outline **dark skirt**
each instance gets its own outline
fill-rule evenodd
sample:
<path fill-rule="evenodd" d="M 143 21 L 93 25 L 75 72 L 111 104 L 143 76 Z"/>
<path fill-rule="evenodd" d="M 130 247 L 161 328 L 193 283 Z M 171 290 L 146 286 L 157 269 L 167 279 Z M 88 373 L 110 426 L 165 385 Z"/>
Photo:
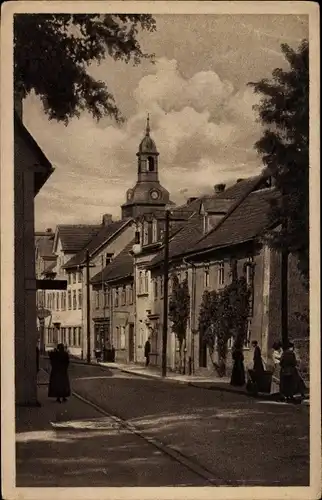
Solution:
<path fill-rule="evenodd" d="M 234 386 L 243 386 L 245 383 L 245 371 L 244 367 L 243 362 L 237 361 L 239 362 L 234 362 L 232 372 L 230 384 Z"/>
<path fill-rule="evenodd" d="M 56 370 L 52 370 L 50 374 L 49 386 L 48 391 L 48 397 L 59 398 L 66 398 L 70 396 L 71 392 L 68 374 L 67 375 L 67 371 Z"/>

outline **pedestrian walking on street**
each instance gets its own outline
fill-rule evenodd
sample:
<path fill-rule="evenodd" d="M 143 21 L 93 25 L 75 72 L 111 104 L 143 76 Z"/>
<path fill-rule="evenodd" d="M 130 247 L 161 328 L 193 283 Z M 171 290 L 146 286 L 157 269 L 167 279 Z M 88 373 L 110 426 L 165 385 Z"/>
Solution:
<path fill-rule="evenodd" d="M 232 372 L 230 383 L 231 385 L 236 386 L 243 386 L 245 383 L 245 378 L 244 357 L 243 352 L 241 347 L 239 346 L 235 346 L 232 353 L 232 358 L 234 362 Z"/>
<path fill-rule="evenodd" d="M 254 349 L 253 358 L 253 369 L 256 375 L 260 377 L 264 372 L 265 371 L 262 359 L 261 351 L 257 341 L 256 340 L 251 342 Z"/>
<path fill-rule="evenodd" d="M 69 357 L 68 352 L 66 352 L 63 344 L 58 344 L 57 349 L 50 353 L 49 355 L 51 366 L 51 370 L 49 383 L 48 396 L 50 398 L 56 398 L 57 402 L 61 403 L 61 401 L 66 402 L 71 393 L 69 379 L 68 375 Z"/>
<path fill-rule="evenodd" d="M 150 361 L 150 356 L 151 348 L 150 337 L 146 340 L 144 351 L 144 355 L 146 359 L 146 366 L 148 366 Z"/>
<path fill-rule="evenodd" d="M 280 361 L 280 392 L 283 397 L 288 401 L 294 400 L 294 396 L 297 392 L 298 378 L 298 373 L 296 367 L 297 363 L 295 354 L 293 348 L 293 344 L 289 343 L 287 347 L 283 352 Z"/>

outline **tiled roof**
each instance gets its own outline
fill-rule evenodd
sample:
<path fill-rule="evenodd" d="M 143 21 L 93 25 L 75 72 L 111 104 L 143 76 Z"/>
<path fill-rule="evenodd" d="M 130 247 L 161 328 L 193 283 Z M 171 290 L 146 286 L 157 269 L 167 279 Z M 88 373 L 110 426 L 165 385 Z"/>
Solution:
<path fill-rule="evenodd" d="M 188 247 L 200 240 L 203 233 L 203 217 L 198 214 L 194 214 L 188 222 L 178 231 L 176 233 L 170 241 L 169 246 L 169 257 L 170 261 L 174 259 L 178 256 L 185 253 Z M 156 266 L 162 263 L 164 259 L 164 248 L 152 260 L 150 264 L 150 268 Z"/>
<path fill-rule="evenodd" d="M 99 232 L 102 227 L 101 223 L 100 225 L 58 225 L 57 229 L 61 242 L 63 251 L 72 253 L 76 253 L 80 251 L 89 241 L 91 239 Z"/>
<path fill-rule="evenodd" d="M 53 251 L 54 234 L 52 233 L 48 233 L 45 235 L 37 235 L 37 233 L 36 232 L 35 239 L 35 247 L 36 247 L 38 251 L 38 255 L 41 257 L 49 257 L 53 255 L 52 251 Z"/>
<path fill-rule="evenodd" d="M 123 227 L 127 225 L 131 220 L 130 218 L 127 219 L 119 220 L 111 223 L 106 226 L 99 226 L 100 230 L 89 240 L 83 246 L 79 252 L 66 263 L 63 267 L 67 269 L 80 265 L 85 262 L 87 249 L 91 256 L 100 246 L 115 236 L 118 231 Z"/>
<path fill-rule="evenodd" d="M 257 188 L 261 181 L 267 177 L 266 173 L 258 176 L 246 179 L 235 184 L 223 192 L 191 202 L 188 206 L 194 205 L 195 209 L 199 200 L 199 209 L 202 201 L 205 206 L 206 210 L 213 211 L 225 209 L 226 214 L 210 233 L 204 237 L 203 232 L 203 218 L 198 211 L 185 223 L 181 223 L 181 229 L 174 234 L 169 246 L 169 257 L 170 261 L 177 257 L 190 253 L 196 249 L 203 248 L 204 241 L 209 242 L 209 246 L 213 246 L 218 244 L 212 242 L 212 234 L 215 241 L 216 227 L 222 223 L 232 212 L 252 190 Z M 150 263 L 151 267 L 159 265 L 164 260 L 164 249 Z M 243 218 L 243 212 L 240 213 L 241 220 L 233 222 L 239 227 L 234 228 L 236 232 L 240 231 L 242 233 L 244 229 L 245 221 Z M 229 240 L 228 244 L 234 244 L 234 236 Z M 259 191 L 262 197 L 265 191 Z M 244 235 L 248 238 L 246 229 Z"/>
<path fill-rule="evenodd" d="M 222 219 L 212 231 L 205 236 L 195 245 L 190 245 L 188 250 L 189 254 L 209 249 L 234 245 L 250 240 L 260 235 L 272 223 L 269 217 L 270 205 L 269 201 L 273 198 L 278 198 L 278 191 L 269 189 L 252 192 L 245 197 L 241 202 L 232 207 L 227 216 Z"/>
<path fill-rule="evenodd" d="M 103 270 L 98 273 L 91 279 L 91 283 L 96 284 L 104 282 L 115 281 L 115 280 L 133 276 L 133 265 L 134 267 L 133 257 L 130 253 L 135 242 L 134 238 Z"/>

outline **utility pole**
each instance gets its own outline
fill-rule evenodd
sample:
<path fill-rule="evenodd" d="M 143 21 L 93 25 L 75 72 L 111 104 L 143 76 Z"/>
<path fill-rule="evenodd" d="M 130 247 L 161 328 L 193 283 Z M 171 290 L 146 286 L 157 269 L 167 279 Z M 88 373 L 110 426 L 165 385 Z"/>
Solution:
<path fill-rule="evenodd" d="M 89 252 L 87 249 L 86 254 L 86 300 L 87 328 L 87 363 L 90 364 L 91 360 L 91 349 L 90 328 L 90 259 Z"/>
<path fill-rule="evenodd" d="M 170 218 L 170 212 L 171 211 L 167 210 L 165 220 L 165 231 L 164 254 L 164 285 L 163 308 L 163 324 L 162 347 L 162 377 L 166 377 L 167 365 L 167 347 L 168 325 L 168 284 L 169 278 L 168 274 L 169 270 L 169 240 Z"/>
<path fill-rule="evenodd" d="M 287 249 L 282 249 L 281 254 L 281 325 L 282 339 L 283 349 L 286 349 L 289 341 L 288 336 L 288 259 L 289 255 Z"/>

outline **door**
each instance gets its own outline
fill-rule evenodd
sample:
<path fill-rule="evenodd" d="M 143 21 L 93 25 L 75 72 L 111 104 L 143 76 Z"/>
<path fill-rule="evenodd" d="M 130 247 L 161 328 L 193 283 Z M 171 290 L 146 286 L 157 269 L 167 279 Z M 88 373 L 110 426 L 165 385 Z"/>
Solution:
<path fill-rule="evenodd" d="M 203 338 L 203 337 L 200 333 L 199 335 L 199 367 L 202 368 L 207 368 L 207 345 Z"/>
<path fill-rule="evenodd" d="M 134 360 L 134 325 L 133 323 L 129 323 L 129 344 L 129 354 L 128 352 L 129 358 L 129 362 L 133 362 Z"/>

